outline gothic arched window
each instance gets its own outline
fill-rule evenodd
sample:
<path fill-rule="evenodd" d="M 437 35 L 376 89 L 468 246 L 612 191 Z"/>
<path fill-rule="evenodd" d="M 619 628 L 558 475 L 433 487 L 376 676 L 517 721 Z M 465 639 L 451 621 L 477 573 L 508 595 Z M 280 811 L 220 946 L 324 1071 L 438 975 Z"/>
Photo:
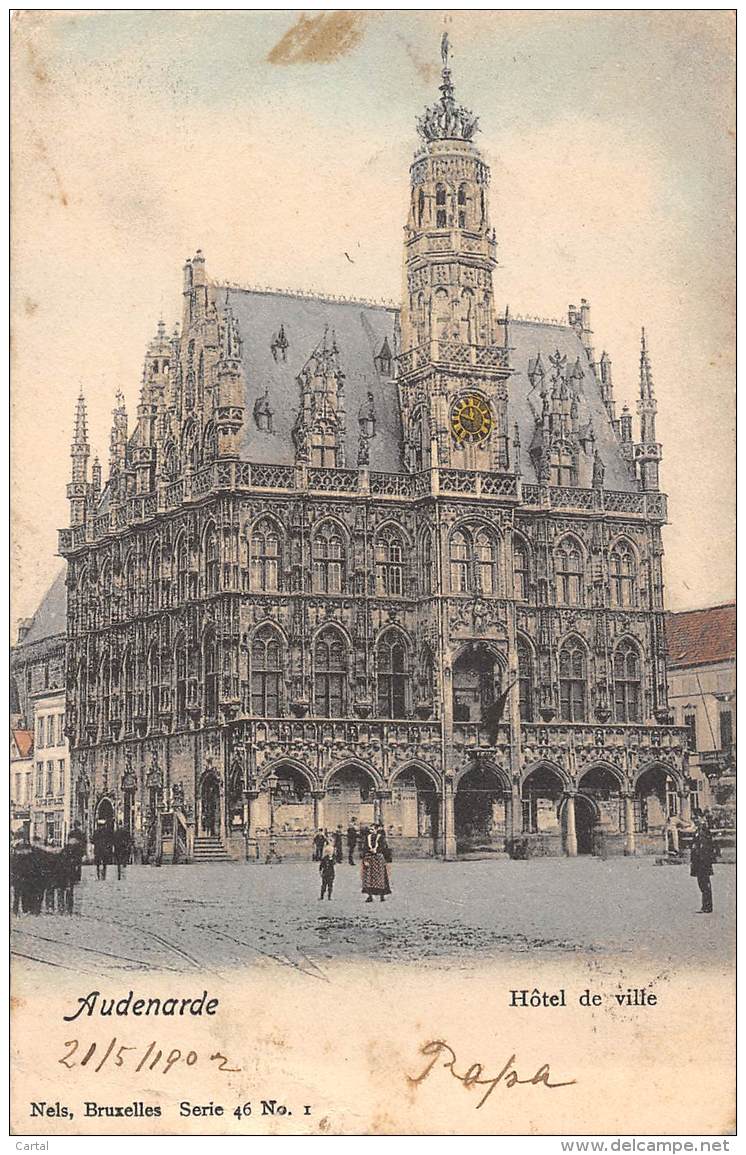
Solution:
<path fill-rule="evenodd" d="M 401 596 L 404 592 L 404 545 L 401 535 L 393 528 L 388 528 L 378 534 L 374 548 L 375 562 L 376 594 L 390 596 Z"/>
<path fill-rule="evenodd" d="M 175 648 L 176 700 L 176 720 L 177 726 L 185 726 L 187 719 L 187 659 L 186 642 L 182 634 L 177 640 Z"/>
<path fill-rule="evenodd" d="M 425 201 L 425 195 L 424 190 L 420 187 L 417 200 L 418 210 L 418 225 L 421 225 L 424 217 Z"/>
<path fill-rule="evenodd" d="M 395 630 L 388 630 L 379 641 L 376 652 L 378 700 L 378 716 L 388 718 L 402 718 L 406 716 L 406 701 L 408 677 L 407 649 L 403 637 Z"/>
<path fill-rule="evenodd" d="M 324 630 L 317 639 L 314 649 L 314 711 L 317 716 L 326 717 L 342 717 L 345 712 L 345 682 L 347 670 L 347 647 L 345 639 L 338 630 L 331 627 Z"/>
<path fill-rule="evenodd" d="M 533 706 L 533 661 L 531 649 L 527 641 L 519 636 L 517 643 L 519 701 L 520 719 L 525 722 L 532 722 L 534 717 Z"/>
<path fill-rule="evenodd" d="M 435 325 L 436 335 L 439 340 L 449 339 L 450 335 L 451 307 L 449 295 L 447 290 L 440 288 L 434 294 Z"/>
<path fill-rule="evenodd" d="M 469 543 L 465 534 L 457 530 L 451 535 L 450 544 L 450 564 L 451 588 L 453 592 L 469 592 Z"/>
<path fill-rule="evenodd" d="M 474 552 L 476 587 L 477 592 L 488 594 L 496 593 L 496 546 L 492 536 L 486 529 L 479 529 L 475 535 L 474 542 Z"/>
<path fill-rule="evenodd" d="M 161 589 L 161 581 L 160 566 L 161 558 L 159 542 L 156 540 L 153 544 L 148 558 L 147 581 L 147 589 L 146 593 L 148 601 L 148 609 L 153 610 L 158 609 Z"/>
<path fill-rule="evenodd" d="M 154 643 L 149 652 L 147 673 L 150 683 L 150 704 L 149 713 L 151 730 L 155 730 L 158 726 L 160 707 L 160 666 L 158 646 Z"/>
<path fill-rule="evenodd" d="M 135 679 L 134 660 L 132 654 L 129 650 L 122 661 L 122 674 L 124 690 L 124 728 L 126 733 L 132 732 L 134 724 L 135 708 Z"/>
<path fill-rule="evenodd" d="M 412 463 L 413 469 L 418 472 L 430 467 L 429 424 L 426 413 L 420 409 L 413 415 L 410 427 L 411 431 Z"/>
<path fill-rule="evenodd" d="M 629 543 L 623 540 L 617 543 L 612 550 L 610 560 L 611 594 L 612 604 L 619 607 L 629 607 L 637 604 L 637 566 L 634 552 Z"/>
<path fill-rule="evenodd" d="M 445 228 L 447 225 L 446 200 L 446 187 L 440 183 L 436 187 L 436 228 Z"/>
<path fill-rule="evenodd" d="M 552 451 L 550 459 L 550 485 L 570 487 L 577 485 L 577 477 L 575 455 L 568 446 L 560 445 Z"/>
<path fill-rule="evenodd" d="M 630 640 L 624 639 L 615 650 L 613 667 L 614 681 L 615 721 L 620 722 L 641 722 L 641 666 L 639 650 Z"/>
<path fill-rule="evenodd" d="M 264 626 L 255 634 L 251 649 L 251 709 L 253 714 L 262 717 L 277 717 L 281 715 L 281 673 L 283 666 L 283 648 L 280 636 L 271 626 Z"/>
<path fill-rule="evenodd" d="M 252 589 L 271 593 L 280 589 L 280 542 L 279 531 L 270 519 L 258 522 L 252 531 L 251 538 L 251 579 Z"/>
<path fill-rule="evenodd" d="M 581 722 L 586 720 L 587 661 L 585 648 L 578 638 L 570 638 L 564 643 L 559 656 L 560 705 L 560 717 L 562 721 Z"/>
<path fill-rule="evenodd" d="M 513 544 L 514 574 L 514 595 L 516 599 L 524 601 L 529 599 L 529 579 L 530 581 L 528 547 L 522 538 L 514 535 Z"/>
<path fill-rule="evenodd" d="M 203 440 L 202 457 L 203 464 L 209 464 L 215 461 L 217 454 L 216 432 L 214 424 L 211 421 L 206 427 Z"/>
<path fill-rule="evenodd" d="M 466 216 L 467 192 L 466 185 L 462 183 L 459 185 L 457 197 L 458 203 L 458 216 L 459 228 L 466 228 Z"/>
<path fill-rule="evenodd" d="M 210 629 L 205 633 L 202 650 L 202 659 L 204 694 L 204 717 L 209 720 L 217 718 L 218 692 L 217 650 L 214 631 Z"/>
<path fill-rule="evenodd" d="M 417 317 L 418 345 L 424 345 L 427 335 L 427 309 L 424 294 L 421 292 L 418 297 L 417 306 Z"/>
<path fill-rule="evenodd" d="M 312 587 L 314 592 L 336 594 L 343 592 L 344 582 L 345 551 L 342 533 L 335 523 L 328 522 L 322 524 L 315 533 L 312 542 Z"/>
<path fill-rule="evenodd" d="M 208 595 L 217 593 L 219 589 L 220 567 L 219 557 L 218 538 L 215 527 L 211 525 L 206 531 L 204 539 L 205 574 L 205 588 Z"/>
<path fill-rule="evenodd" d="M 421 568 L 422 582 L 421 589 L 423 594 L 431 594 L 433 586 L 433 540 L 431 532 L 428 529 L 423 535 L 421 541 Z"/>
<path fill-rule="evenodd" d="M 560 603 L 568 605 L 580 605 L 583 601 L 583 583 L 584 575 L 583 552 L 578 542 L 573 537 L 565 537 L 558 545 L 555 556 L 555 563 L 557 586 L 557 598 Z"/>
<path fill-rule="evenodd" d="M 182 605 L 188 600 L 189 564 L 189 555 L 188 546 L 185 534 L 181 534 L 178 539 L 174 551 L 175 560 L 177 603 Z"/>

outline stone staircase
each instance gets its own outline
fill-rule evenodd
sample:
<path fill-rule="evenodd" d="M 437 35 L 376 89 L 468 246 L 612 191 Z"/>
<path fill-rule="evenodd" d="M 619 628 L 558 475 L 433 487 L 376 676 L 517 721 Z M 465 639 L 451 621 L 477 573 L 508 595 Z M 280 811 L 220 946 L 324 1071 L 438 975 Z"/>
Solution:
<path fill-rule="evenodd" d="M 192 861 L 196 863 L 207 863 L 229 861 L 224 842 L 219 836 L 196 836 L 194 839 Z"/>

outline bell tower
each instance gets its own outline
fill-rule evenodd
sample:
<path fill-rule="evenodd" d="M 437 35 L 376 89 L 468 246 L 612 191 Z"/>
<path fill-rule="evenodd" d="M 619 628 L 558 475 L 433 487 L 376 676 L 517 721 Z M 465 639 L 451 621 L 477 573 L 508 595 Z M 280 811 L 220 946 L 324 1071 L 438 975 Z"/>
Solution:
<path fill-rule="evenodd" d="M 495 235 L 489 221 L 489 170 L 473 142 L 479 119 L 456 102 L 449 64 L 448 35 L 444 34 L 441 48 L 443 61 L 440 99 L 419 118 L 417 128 L 423 143 L 411 164 L 411 195 L 404 247 L 404 275 L 398 381 L 405 439 L 405 465 L 414 472 L 436 464 L 467 469 L 504 470 L 508 469 L 507 382 L 510 375 L 507 310 L 503 319 L 496 316 L 492 274 L 497 265 Z"/>

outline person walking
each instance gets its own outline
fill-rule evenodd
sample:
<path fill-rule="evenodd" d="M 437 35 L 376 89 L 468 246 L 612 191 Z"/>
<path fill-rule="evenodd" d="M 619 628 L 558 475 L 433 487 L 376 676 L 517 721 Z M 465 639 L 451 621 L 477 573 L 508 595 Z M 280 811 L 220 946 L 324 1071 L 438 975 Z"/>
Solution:
<path fill-rule="evenodd" d="M 320 862 L 322 857 L 324 846 L 326 842 L 326 837 L 324 832 L 320 827 L 313 839 L 313 848 L 312 861 L 316 861 Z"/>
<path fill-rule="evenodd" d="M 131 840 L 129 832 L 125 827 L 118 826 L 112 836 L 112 840 L 113 858 L 117 868 L 117 880 L 121 882 L 122 874 L 122 868 L 129 864 L 131 847 Z"/>
<path fill-rule="evenodd" d="M 356 820 L 353 816 L 348 827 L 346 837 L 348 853 L 348 863 L 354 866 L 354 852 L 358 843 L 359 833 L 356 824 Z"/>
<path fill-rule="evenodd" d="M 701 909 L 698 913 L 713 913 L 713 900 L 711 878 L 713 871 L 713 865 L 717 856 L 716 850 L 708 824 L 704 815 L 699 815 L 696 821 L 696 830 L 691 848 L 690 867 L 690 875 L 696 878 L 701 893 L 702 901 Z"/>
<path fill-rule="evenodd" d="M 321 889 L 320 900 L 324 900 L 325 894 L 330 901 L 332 897 L 336 865 L 335 860 L 336 856 L 332 847 L 326 842 L 320 861 L 319 869 L 321 876 Z"/>
<path fill-rule="evenodd" d="M 93 835 L 94 857 L 97 879 L 106 880 L 106 870 L 111 858 L 112 844 L 112 835 L 107 823 L 99 823 Z"/>
<path fill-rule="evenodd" d="M 80 882 L 82 878 L 82 864 L 86 849 L 86 839 L 79 822 L 75 821 L 68 836 L 68 845 L 75 868 L 74 875 L 74 883 Z"/>
<path fill-rule="evenodd" d="M 342 826 L 338 825 L 333 835 L 334 852 L 337 863 L 342 863 L 343 859 L 343 835 Z"/>
<path fill-rule="evenodd" d="M 380 824 L 376 824 L 368 833 L 361 866 L 362 892 L 367 895 L 366 902 L 372 902 L 374 895 L 379 895 L 381 903 L 385 900 L 385 896 L 391 893 L 386 858 L 391 856 L 386 841 L 384 827 Z"/>

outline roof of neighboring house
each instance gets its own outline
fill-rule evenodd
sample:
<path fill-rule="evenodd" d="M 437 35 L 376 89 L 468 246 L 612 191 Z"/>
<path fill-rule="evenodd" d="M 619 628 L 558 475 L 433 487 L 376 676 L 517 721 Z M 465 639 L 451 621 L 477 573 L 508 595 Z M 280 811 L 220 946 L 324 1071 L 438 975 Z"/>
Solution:
<path fill-rule="evenodd" d="M 356 468 L 359 432 L 358 413 L 372 392 L 377 431 L 370 444 L 369 468 L 386 472 L 403 472 L 403 439 L 397 383 L 380 371 L 376 360 L 385 344 L 394 349 L 397 309 L 389 306 L 216 285 L 214 298 L 221 312 L 228 302 L 239 324 L 247 392 L 246 416 L 242 437 L 241 457 L 254 463 L 292 465 L 295 459 L 293 428 L 302 397 L 297 377 L 321 340 L 326 326 L 334 338 L 345 377 L 346 457 L 348 467 Z M 537 415 L 542 410 L 538 391 L 528 378 L 529 363 L 540 353 L 549 373 L 549 357 L 557 351 L 572 365 L 578 359 L 584 375 L 578 386 L 578 420 L 581 428 L 592 422 L 595 444 L 604 465 L 606 488 L 634 492 L 638 487 L 625 461 L 602 400 L 600 389 L 585 350 L 575 330 L 565 325 L 514 319 L 510 324 L 511 365 L 515 368 L 508 384 L 508 428 L 511 442 L 515 425 L 519 428 L 522 475 L 531 482 L 537 479 L 529 452 Z M 264 392 L 273 414 L 272 431 L 259 429 L 254 418 L 255 403 L 264 404 Z M 272 346 L 281 326 L 286 340 L 285 359 L 273 355 Z"/>
<path fill-rule="evenodd" d="M 702 665 L 735 660 L 736 652 L 736 614 L 735 601 L 722 605 L 666 615 L 666 637 L 670 667 L 676 667 Z"/>
<path fill-rule="evenodd" d="M 21 645 L 25 645 L 43 640 L 66 632 L 66 566 L 61 569 L 44 596 L 33 616 L 32 624 Z"/>
<path fill-rule="evenodd" d="M 10 731 L 14 742 L 20 758 L 24 759 L 30 757 L 33 752 L 34 740 L 32 731 L 24 729 L 18 729 Z"/>

